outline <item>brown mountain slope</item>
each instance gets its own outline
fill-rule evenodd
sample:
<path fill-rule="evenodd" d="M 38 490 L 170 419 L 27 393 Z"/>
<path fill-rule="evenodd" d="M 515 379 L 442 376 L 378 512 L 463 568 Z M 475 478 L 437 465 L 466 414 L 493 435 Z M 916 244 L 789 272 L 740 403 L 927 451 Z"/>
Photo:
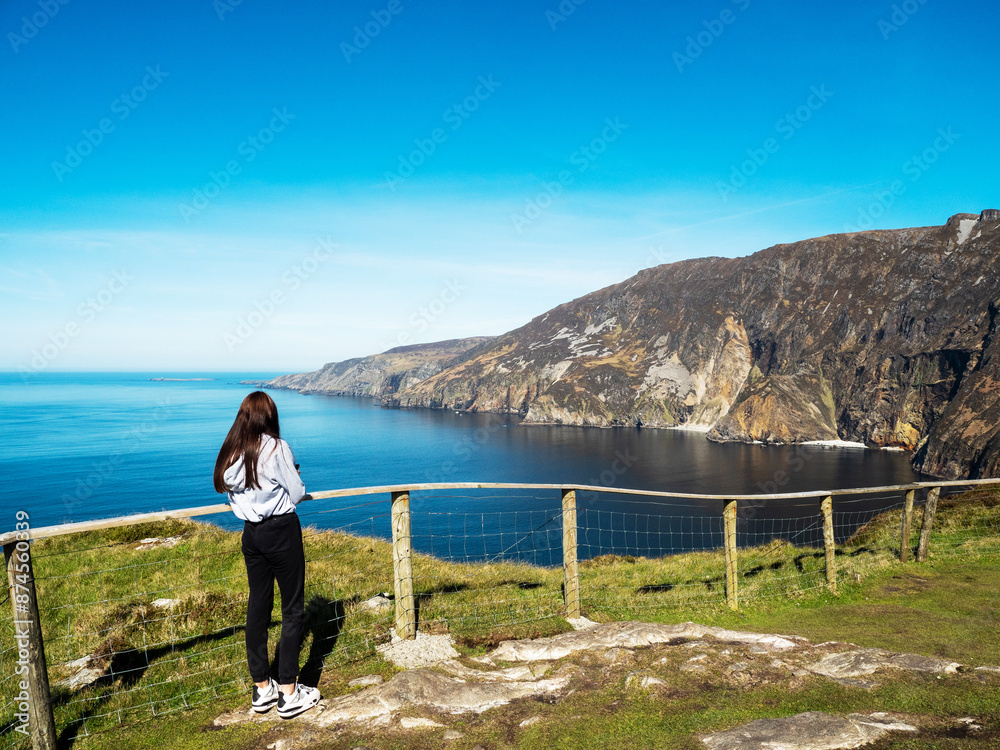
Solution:
<path fill-rule="evenodd" d="M 396 347 L 376 355 L 329 363 L 314 372 L 281 376 L 266 383 L 265 387 L 303 392 L 378 398 L 392 394 L 401 388 L 412 386 L 433 375 L 472 348 L 491 341 L 493 337 L 472 337 L 431 343 Z"/>
<path fill-rule="evenodd" d="M 989 212 L 953 216 L 944 226 L 835 235 L 770 248 L 740 259 L 704 258 L 660 266 L 551 310 L 522 327 L 477 347 L 440 372 L 387 398 L 388 404 L 521 413 L 527 422 L 597 425 L 685 426 L 708 430 L 712 439 L 775 442 L 838 438 L 914 450 L 918 469 L 945 476 L 991 475 L 1000 471 L 1000 352 L 996 332 L 1000 290 L 994 269 L 1000 246 L 1000 214 Z"/>

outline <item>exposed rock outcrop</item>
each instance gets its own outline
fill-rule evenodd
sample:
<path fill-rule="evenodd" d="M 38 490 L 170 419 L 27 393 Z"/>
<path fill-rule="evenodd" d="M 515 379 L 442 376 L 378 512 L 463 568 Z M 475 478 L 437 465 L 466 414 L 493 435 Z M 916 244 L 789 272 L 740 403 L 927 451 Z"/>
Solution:
<path fill-rule="evenodd" d="M 377 726 L 389 724 L 400 711 L 415 708 L 450 714 L 478 713 L 505 705 L 516 699 L 554 694 L 565 690 L 570 680 L 568 673 L 543 679 L 470 681 L 453 677 L 425 668 L 417 668 L 398 673 L 387 682 L 367 688 L 349 695 L 321 701 L 317 708 L 303 715 L 300 722 L 323 728 L 333 727 L 347 723 L 358 723 Z M 254 714 L 251 710 L 222 715 L 215 720 L 215 726 L 225 726 L 246 721 L 274 721 L 278 716 Z"/>
<path fill-rule="evenodd" d="M 837 440 L 838 434 L 831 385 L 820 375 L 812 373 L 798 373 L 791 375 L 777 375 L 762 379 L 744 389 L 740 403 L 712 432 L 712 438 L 719 440 L 744 440 L 748 438 L 768 443 L 780 443 L 816 440 Z"/>
<path fill-rule="evenodd" d="M 773 247 L 744 258 L 704 258 L 660 266 L 560 306 L 473 350 L 436 374 L 384 398 L 388 404 L 521 414 L 525 422 L 604 426 L 686 427 L 707 430 L 713 440 L 780 442 L 839 439 L 914 451 L 916 469 L 950 478 L 990 476 L 1000 472 L 1000 367 L 996 329 L 1000 290 L 995 268 L 1000 245 L 1000 210 L 956 215 L 943 226 L 834 235 Z"/>
<path fill-rule="evenodd" d="M 398 673 L 385 682 L 379 675 L 367 675 L 348 684 L 360 690 L 326 698 L 293 722 L 300 735 L 289 742 L 292 747 L 308 747 L 347 727 L 382 732 L 439 731 L 441 740 L 460 734 L 449 726 L 464 716 L 507 711 L 497 723 L 524 729 L 547 720 L 534 712 L 523 699 L 557 703 L 572 694 L 608 690 L 642 691 L 665 697 L 690 684 L 691 672 L 698 672 L 696 690 L 726 685 L 728 691 L 774 685 L 791 692 L 806 689 L 814 679 L 831 679 L 852 690 L 872 690 L 879 684 L 850 679 L 861 675 L 888 678 L 899 670 L 945 675 L 980 683 L 969 671 L 948 660 L 831 642 L 816 644 L 797 636 L 735 631 L 688 622 L 674 625 L 638 622 L 615 622 L 602 624 L 586 623 L 584 629 L 546 638 L 505 641 L 488 655 L 474 658 L 451 656 L 449 635 L 440 635 L 411 641 L 406 661 L 420 665 Z M 700 737 L 709 750 L 758 750 L 781 747 L 821 750 L 862 747 L 888 732 L 918 732 L 914 717 L 898 718 L 884 713 L 850 714 L 842 718 L 816 711 L 785 718 L 767 718 Z M 248 707 L 216 717 L 214 727 L 243 723 L 282 722 L 275 712 L 258 714 Z M 444 639 L 449 647 L 442 650 L 435 639 Z M 422 650 L 425 660 L 409 658 Z M 968 731 L 981 728 L 970 719 Z M 513 666 L 497 667 L 497 662 L 514 662 Z"/>
<path fill-rule="evenodd" d="M 808 641 L 803 638 L 735 631 L 690 622 L 676 625 L 627 621 L 609 623 L 579 631 L 562 634 L 546 638 L 505 641 L 489 655 L 491 659 L 511 662 L 549 660 L 564 658 L 578 651 L 615 648 L 639 648 L 659 644 L 675 644 L 708 637 L 731 643 L 757 644 L 770 651 L 785 651 L 808 645 Z"/>
<path fill-rule="evenodd" d="M 866 714 L 851 714 L 846 717 L 837 717 L 821 712 L 805 712 L 791 717 L 774 719 L 761 719 L 733 729 L 705 736 L 701 739 L 709 750 L 818 750 L 845 750 L 862 747 L 874 742 L 890 732 L 917 733 L 917 728 L 884 713 Z"/>
<path fill-rule="evenodd" d="M 939 658 L 908 654 L 899 654 L 880 649 L 861 649 L 854 651 L 832 654 L 806 668 L 812 673 L 833 678 L 853 678 L 870 675 L 881 669 L 895 669 L 940 674 L 957 672 L 960 664 Z"/>

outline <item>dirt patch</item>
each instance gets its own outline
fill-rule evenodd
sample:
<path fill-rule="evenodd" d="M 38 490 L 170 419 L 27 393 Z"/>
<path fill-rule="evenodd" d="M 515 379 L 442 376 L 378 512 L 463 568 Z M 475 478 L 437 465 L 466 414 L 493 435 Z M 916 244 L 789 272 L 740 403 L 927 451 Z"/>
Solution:
<path fill-rule="evenodd" d="M 884 738 L 869 746 L 866 750 L 890 750 L 934 748 L 936 750 L 992 750 L 1000 746 L 1000 720 L 987 716 L 968 716 L 955 718 L 934 718 L 922 717 L 919 737 L 913 739 L 909 742 L 901 742 L 899 738 Z"/>
<path fill-rule="evenodd" d="M 935 582 L 927 578 L 914 575 L 897 575 L 892 577 L 891 582 L 880 588 L 879 593 L 898 595 L 902 594 L 921 593 L 929 591 L 935 588 Z"/>
<path fill-rule="evenodd" d="M 490 632 L 472 635 L 460 635 L 455 637 L 455 643 L 458 648 L 472 651 L 487 650 L 493 651 L 504 641 L 527 638 L 532 639 L 550 636 L 562 632 L 569 632 L 573 629 L 567 625 L 550 623 L 548 624 L 540 624 L 533 627 L 518 626 L 518 627 L 498 626 Z"/>

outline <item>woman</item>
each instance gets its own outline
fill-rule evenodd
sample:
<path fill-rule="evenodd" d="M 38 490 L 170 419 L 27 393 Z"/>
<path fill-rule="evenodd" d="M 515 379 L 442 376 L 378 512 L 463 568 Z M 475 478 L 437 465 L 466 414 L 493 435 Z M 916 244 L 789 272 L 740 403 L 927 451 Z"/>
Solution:
<path fill-rule="evenodd" d="M 321 697 L 317 688 L 297 684 L 299 652 L 302 638 L 305 566 L 301 529 L 295 506 L 306 494 L 289 446 L 280 437 L 278 414 L 273 400 L 264 392 L 258 391 L 247 396 L 241 404 L 235 421 L 220 449 L 214 471 L 215 491 L 227 493 L 233 512 L 245 522 L 242 538 L 242 549 L 247 569 L 249 597 L 245 635 L 248 666 L 255 685 L 252 696 L 253 711 L 264 713 L 277 704 L 279 717 L 291 718 L 316 705 Z M 269 676 L 267 634 L 272 610 L 275 579 L 281 594 L 282 618 L 277 682 Z"/>

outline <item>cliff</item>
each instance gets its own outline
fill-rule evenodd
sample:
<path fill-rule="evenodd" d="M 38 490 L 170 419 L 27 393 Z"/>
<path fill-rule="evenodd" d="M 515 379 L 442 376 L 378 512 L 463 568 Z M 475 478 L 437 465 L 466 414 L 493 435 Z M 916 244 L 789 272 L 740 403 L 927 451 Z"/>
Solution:
<path fill-rule="evenodd" d="M 306 394 L 311 393 L 379 398 L 393 394 L 398 390 L 413 386 L 439 372 L 447 365 L 472 348 L 490 342 L 492 337 L 474 337 L 431 343 L 396 347 L 380 354 L 330 363 L 314 372 L 281 376 L 263 384 L 268 388 L 295 390 Z"/>
<path fill-rule="evenodd" d="M 834 235 L 773 247 L 744 258 L 704 258 L 660 266 L 550 310 L 522 327 L 475 347 L 437 373 L 384 397 L 386 404 L 523 414 L 525 422 L 605 426 L 685 427 L 704 430 L 715 440 L 790 442 L 836 438 L 912 450 L 916 469 L 945 477 L 992 476 L 1000 471 L 1000 354 L 996 331 L 1000 292 L 995 271 L 1000 235 L 1000 213 L 956 214 L 943 226 Z"/>

